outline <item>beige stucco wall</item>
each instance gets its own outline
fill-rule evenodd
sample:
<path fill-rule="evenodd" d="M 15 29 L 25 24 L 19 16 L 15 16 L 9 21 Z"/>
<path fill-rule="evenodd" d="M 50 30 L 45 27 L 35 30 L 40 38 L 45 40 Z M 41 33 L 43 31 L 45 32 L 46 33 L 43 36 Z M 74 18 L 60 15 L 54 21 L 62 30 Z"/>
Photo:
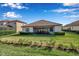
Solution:
<path fill-rule="evenodd" d="M 56 26 L 52 29 L 54 29 L 54 32 L 61 32 L 62 30 L 62 26 Z"/>
<path fill-rule="evenodd" d="M 63 30 L 68 30 L 72 27 L 68 26 L 67 27 L 63 27 Z"/>
<path fill-rule="evenodd" d="M 22 31 L 22 26 L 25 25 L 24 23 L 16 22 L 16 32 L 18 32 Z"/>

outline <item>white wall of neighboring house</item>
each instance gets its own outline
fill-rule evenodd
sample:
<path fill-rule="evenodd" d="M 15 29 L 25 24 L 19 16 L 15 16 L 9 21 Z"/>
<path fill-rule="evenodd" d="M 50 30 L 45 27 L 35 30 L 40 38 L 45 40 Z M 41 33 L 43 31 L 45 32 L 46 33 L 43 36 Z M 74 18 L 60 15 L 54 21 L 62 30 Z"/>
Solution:
<path fill-rule="evenodd" d="M 72 25 L 71 30 L 79 31 L 79 26 L 73 26 Z"/>
<path fill-rule="evenodd" d="M 13 27 L 11 28 L 6 28 L 6 30 L 15 30 L 16 25 L 15 22 L 0 22 L 0 26 L 8 26 L 9 25 Z"/>
<path fill-rule="evenodd" d="M 67 30 L 72 27 L 67 26 L 62 28 L 64 29 L 62 30 Z"/>
<path fill-rule="evenodd" d="M 61 32 L 62 30 L 62 26 L 55 26 L 54 28 L 54 32 Z"/>

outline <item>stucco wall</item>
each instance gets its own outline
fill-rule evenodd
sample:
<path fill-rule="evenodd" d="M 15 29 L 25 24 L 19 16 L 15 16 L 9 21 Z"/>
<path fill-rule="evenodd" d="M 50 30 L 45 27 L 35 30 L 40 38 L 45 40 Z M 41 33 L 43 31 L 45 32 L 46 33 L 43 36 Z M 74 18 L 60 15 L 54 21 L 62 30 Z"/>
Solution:
<path fill-rule="evenodd" d="M 72 27 L 63 27 L 63 30 L 68 30 Z"/>
<path fill-rule="evenodd" d="M 61 32 L 62 30 L 62 26 L 56 26 L 52 29 L 54 29 L 54 32 Z"/>
<path fill-rule="evenodd" d="M 22 31 L 22 26 L 26 24 L 22 23 L 16 22 L 16 32 L 18 32 Z"/>

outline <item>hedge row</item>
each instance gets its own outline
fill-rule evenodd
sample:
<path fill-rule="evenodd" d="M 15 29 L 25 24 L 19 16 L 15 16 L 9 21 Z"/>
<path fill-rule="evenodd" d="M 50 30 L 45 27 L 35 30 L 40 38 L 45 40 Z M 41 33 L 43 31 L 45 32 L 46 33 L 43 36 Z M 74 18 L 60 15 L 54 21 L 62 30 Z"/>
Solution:
<path fill-rule="evenodd" d="M 79 31 L 69 30 L 62 30 L 66 32 L 71 32 L 79 34 Z"/>
<path fill-rule="evenodd" d="M 20 32 L 21 35 L 27 35 L 32 34 L 30 35 L 35 34 L 50 34 L 50 33 L 32 33 Z M 52 34 L 57 35 L 65 35 L 65 32 L 55 32 L 51 33 Z"/>
<path fill-rule="evenodd" d="M 54 32 L 54 35 L 65 35 L 65 32 Z"/>

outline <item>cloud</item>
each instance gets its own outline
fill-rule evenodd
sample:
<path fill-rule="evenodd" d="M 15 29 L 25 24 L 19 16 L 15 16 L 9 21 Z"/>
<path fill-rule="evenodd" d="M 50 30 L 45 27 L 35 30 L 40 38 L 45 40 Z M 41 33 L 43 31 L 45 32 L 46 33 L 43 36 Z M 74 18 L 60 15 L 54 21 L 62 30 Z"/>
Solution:
<path fill-rule="evenodd" d="M 75 14 L 71 15 L 67 15 L 63 16 L 64 18 L 69 20 L 74 21 L 79 20 L 79 15 L 73 15 Z"/>
<path fill-rule="evenodd" d="M 63 6 L 68 6 L 79 7 L 79 3 L 63 3 Z"/>
<path fill-rule="evenodd" d="M 7 7 L 8 6 L 12 8 L 21 9 L 29 9 L 29 7 L 26 7 L 24 6 L 20 3 L 5 3 L 0 6 L 2 6 Z"/>
<path fill-rule="evenodd" d="M 69 16 L 65 16 L 63 17 L 70 18 L 79 18 L 79 15 L 67 15 Z"/>
<path fill-rule="evenodd" d="M 77 4 L 79 3 L 63 3 L 64 6 L 72 6 Z"/>
<path fill-rule="evenodd" d="M 79 8 L 75 9 L 59 9 L 51 10 L 51 12 L 59 12 L 57 13 L 66 12 L 72 12 L 78 9 Z"/>
<path fill-rule="evenodd" d="M 3 17 L 4 17 L 7 18 L 5 17 L 12 18 L 22 18 L 22 16 L 18 14 L 17 14 L 14 12 L 5 12 L 7 13 L 3 13 Z"/>

